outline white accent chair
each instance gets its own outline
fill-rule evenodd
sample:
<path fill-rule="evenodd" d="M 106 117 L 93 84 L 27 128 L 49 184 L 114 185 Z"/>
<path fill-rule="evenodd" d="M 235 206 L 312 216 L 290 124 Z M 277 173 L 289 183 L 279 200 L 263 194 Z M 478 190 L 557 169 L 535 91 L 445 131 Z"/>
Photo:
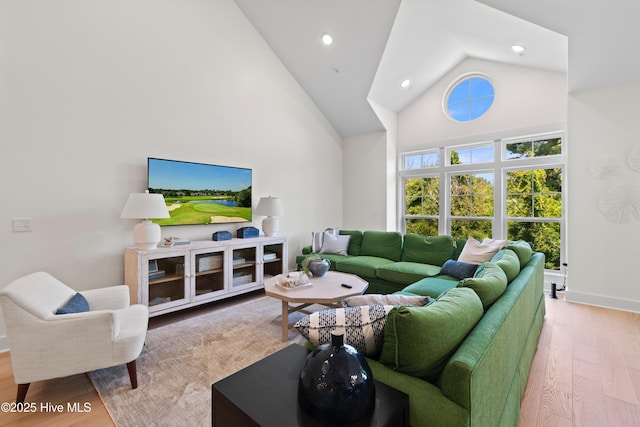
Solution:
<path fill-rule="evenodd" d="M 129 288 L 123 285 L 84 291 L 80 292 L 89 303 L 90 311 L 78 313 L 55 315 L 56 311 L 75 295 L 75 291 L 45 272 L 37 272 L 15 280 L 0 291 L 0 304 L 6 325 L 15 382 L 19 385 L 16 402 L 23 402 L 31 382 L 63 377 L 127 363 L 132 388 L 137 388 L 136 360 L 142 351 L 148 324 L 148 308 L 142 305 L 129 305 Z"/>

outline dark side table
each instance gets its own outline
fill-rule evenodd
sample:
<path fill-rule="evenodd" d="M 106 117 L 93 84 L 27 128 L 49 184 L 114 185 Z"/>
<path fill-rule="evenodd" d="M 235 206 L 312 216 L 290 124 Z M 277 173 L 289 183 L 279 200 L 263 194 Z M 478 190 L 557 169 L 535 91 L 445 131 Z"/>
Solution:
<path fill-rule="evenodd" d="M 300 371 L 309 352 L 295 343 L 212 385 L 212 424 L 216 427 L 258 426 L 265 427 L 318 427 L 327 425 L 310 418 L 300 408 L 297 401 L 297 390 Z M 376 406 L 372 415 L 347 427 L 404 427 L 409 425 L 409 396 L 376 380 Z"/>

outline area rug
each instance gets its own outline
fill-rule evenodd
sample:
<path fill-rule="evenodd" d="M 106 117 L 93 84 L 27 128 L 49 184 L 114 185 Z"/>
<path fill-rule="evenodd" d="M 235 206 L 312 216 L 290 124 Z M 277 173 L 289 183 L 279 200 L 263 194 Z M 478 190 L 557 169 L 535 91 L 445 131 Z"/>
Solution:
<path fill-rule="evenodd" d="M 211 384 L 289 345 L 302 342 L 303 338 L 294 330 L 289 330 L 289 342 L 281 342 L 281 301 L 261 295 L 256 297 L 231 304 L 224 304 L 218 308 L 149 330 L 143 351 L 137 361 L 138 389 L 132 390 L 125 365 L 91 372 L 90 376 L 101 398 L 115 423 L 120 427 L 141 426 L 211 426 Z M 288 317 L 291 324 L 300 317 L 301 313 L 295 313 Z"/>

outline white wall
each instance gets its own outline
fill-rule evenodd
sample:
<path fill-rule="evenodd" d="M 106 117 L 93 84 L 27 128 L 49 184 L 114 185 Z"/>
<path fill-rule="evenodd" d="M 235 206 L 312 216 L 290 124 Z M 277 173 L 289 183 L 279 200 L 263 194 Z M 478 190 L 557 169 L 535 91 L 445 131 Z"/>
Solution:
<path fill-rule="evenodd" d="M 386 173 L 386 230 L 398 230 L 398 214 L 397 210 L 398 184 L 397 176 L 398 168 L 397 146 L 398 140 L 398 135 L 397 114 L 388 109 L 381 106 L 376 103 L 369 100 L 370 104 L 381 121 L 386 130 L 386 161 L 385 165 Z"/>
<path fill-rule="evenodd" d="M 640 145 L 640 111 L 637 101 L 640 97 L 640 84 L 571 94 L 569 98 L 569 129 L 570 153 L 568 157 L 570 179 L 568 183 L 569 213 L 569 236 L 568 283 L 567 300 L 640 312 L 640 283 L 637 266 L 640 259 L 637 243 L 640 238 L 640 218 L 633 217 L 625 224 L 609 222 L 599 210 L 598 201 L 613 185 L 627 185 L 640 188 L 640 174 L 627 166 L 627 156 L 633 145 Z M 593 162 L 612 158 L 620 164 L 615 175 L 607 179 L 597 179 L 589 172 Z M 638 212 L 637 197 L 640 192 L 636 190 L 636 213 Z"/>
<path fill-rule="evenodd" d="M 344 222 L 342 228 L 362 230 L 386 230 L 387 212 L 387 182 L 386 178 L 387 164 L 387 132 L 376 132 L 363 135 L 344 138 Z"/>
<path fill-rule="evenodd" d="M 0 160 L 0 239 L 3 243 L 0 287 L 24 274 L 44 269 L 78 290 L 123 283 L 123 250 L 131 244 L 134 221 L 118 219 L 129 192 L 140 192 L 146 188 L 146 160 L 148 156 L 252 168 L 254 202 L 269 194 L 283 198 L 285 216 L 281 218 L 281 232 L 289 238 L 290 261 L 310 241 L 309 232 L 329 224 L 341 224 L 343 211 L 342 140 L 231 0 L 124 0 L 102 1 L 80 0 L 27 0 L 0 2 L 0 137 L 3 145 Z M 162 234 L 194 239 L 209 239 L 214 230 L 236 230 L 236 226 L 178 226 L 164 229 Z M 11 218 L 33 218 L 32 233 L 12 233 Z M 4 323 L 0 321 L 0 349 L 6 348 Z M 261 217 L 257 217 L 253 223 L 260 228 Z"/>
<path fill-rule="evenodd" d="M 445 76 L 411 104 L 398 114 L 398 150 L 403 151 L 436 147 L 463 142 L 480 142 L 479 138 L 493 138 L 520 135 L 523 130 L 532 131 L 553 127 L 566 121 L 567 107 L 566 95 L 567 91 L 565 74 L 544 71 L 475 59 L 467 59 Z M 480 118 L 471 122 L 463 123 L 456 122 L 445 116 L 443 108 L 443 99 L 450 84 L 461 76 L 471 72 L 486 73 L 494 86 L 495 94 L 494 103 L 488 112 Z"/>

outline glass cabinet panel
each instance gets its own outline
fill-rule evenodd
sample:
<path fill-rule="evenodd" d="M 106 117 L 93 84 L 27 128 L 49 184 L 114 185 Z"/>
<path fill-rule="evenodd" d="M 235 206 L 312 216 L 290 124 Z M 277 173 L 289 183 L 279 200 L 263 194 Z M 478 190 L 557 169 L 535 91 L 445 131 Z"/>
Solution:
<path fill-rule="evenodd" d="M 164 258 L 149 259 L 148 264 L 149 306 L 152 307 L 160 304 L 164 304 L 187 299 L 185 283 L 185 256 L 176 256 Z"/>
<path fill-rule="evenodd" d="M 256 260 L 257 252 L 257 248 L 255 247 L 240 248 L 234 249 L 232 253 L 232 270 L 233 272 L 232 277 L 231 290 L 248 285 L 253 284 L 257 279 L 257 265 Z"/>
<path fill-rule="evenodd" d="M 205 297 L 219 291 L 224 291 L 225 287 L 224 250 L 195 254 L 195 271 L 194 292 L 193 296 L 198 297 L 202 296 Z"/>
<path fill-rule="evenodd" d="M 284 245 L 280 243 L 278 244 L 268 244 L 264 245 L 263 252 L 263 279 L 267 279 L 283 273 L 283 253 Z"/>

